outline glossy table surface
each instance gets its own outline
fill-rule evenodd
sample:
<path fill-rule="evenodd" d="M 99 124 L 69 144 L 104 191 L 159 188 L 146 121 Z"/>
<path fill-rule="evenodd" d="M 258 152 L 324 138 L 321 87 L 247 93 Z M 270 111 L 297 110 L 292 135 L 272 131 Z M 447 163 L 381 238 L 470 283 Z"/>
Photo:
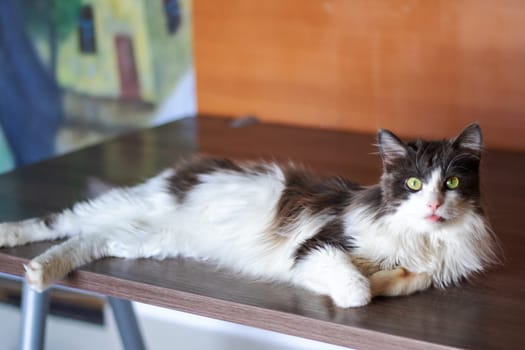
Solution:
<path fill-rule="evenodd" d="M 373 348 L 422 348 L 525 349 L 525 236 L 521 219 L 525 197 L 525 154 L 486 150 L 482 164 L 482 181 L 484 200 L 491 223 L 501 242 L 505 255 L 505 263 L 459 286 L 444 290 L 432 289 L 409 297 L 376 299 L 368 306 L 355 309 L 340 309 L 333 306 L 328 298 L 289 286 L 253 281 L 199 262 L 178 258 L 162 261 L 143 259 L 138 260 L 106 259 L 87 265 L 60 283 L 73 287 L 299 336 L 360 349 Z M 301 162 L 322 175 L 340 174 L 364 184 L 376 183 L 381 171 L 379 158 L 373 146 L 374 136 L 333 131 L 297 128 L 258 123 L 241 127 L 232 127 L 230 119 L 200 116 L 127 135 L 63 156 L 5 174 L 0 177 L 0 220 L 5 221 L 38 216 L 62 209 L 86 197 L 86 187 L 90 178 L 99 177 L 117 185 L 130 185 L 143 180 L 184 157 L 197 153 L 226 156 L 238 159 L 265 159 Z M 0 272 L 23 275 L 22 264 L 53 244 L 45 242 L 7 249 L 0 249 Z"/>

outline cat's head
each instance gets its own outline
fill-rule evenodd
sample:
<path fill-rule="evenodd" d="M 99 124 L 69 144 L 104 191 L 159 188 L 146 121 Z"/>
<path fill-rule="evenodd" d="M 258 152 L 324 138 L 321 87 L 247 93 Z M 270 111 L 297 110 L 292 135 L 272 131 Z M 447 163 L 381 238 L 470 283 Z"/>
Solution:
<path fill-rule="evenodd" d="M 482 148 L 482 134 L 479 125 L 473 123 L 467 127 L 456 137 L 450 140 L 434 141 L 417 140 L 406 144 L 391 132 L 386 130 L 380 130 L 378 134 L 378 142 L 383 165 L 383 174 L 381 180 L 381 187 L 384 199 L 388 209 L 398 214 L 405 219 L 410 226 L 423 230 L 441 227 L 449 223 L 454 223 L 471 214 L 481 214 L 479 176 L 479 167 Z"/>

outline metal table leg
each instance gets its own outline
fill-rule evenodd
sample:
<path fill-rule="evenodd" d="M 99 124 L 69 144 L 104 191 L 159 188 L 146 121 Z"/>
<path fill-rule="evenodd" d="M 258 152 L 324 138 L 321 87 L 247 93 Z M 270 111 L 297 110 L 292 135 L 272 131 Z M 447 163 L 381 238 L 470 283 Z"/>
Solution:
<path fill-rule="evenodd" d="M 138 324 L 131 302 L 127 300 L 108 296 L 107 298 L 112 308 L 122 341 L 125 349 L 128 350 L 142 350 L 146 349 L 144 343 Z"/>
<path fill-rule="evenodd" d="M 32 290 L 24 280 L 23 285 L 21 305 L 21 322 L 19 344 L 19 350 L 40 350 L 44 348 L 46 317 L 48 313 L 50 299 L 48 290 L 41 293 Z M 132 305 L 130 301 L 113 297 L 107 297 L 109 303 L 113 311 L 114 315 L 125 350 L 142 350 L 146 349 L 138 324 Z"/>
<path fill-rule="evenodd" d="M 45 334 L 46 318 L 49 308 L 49 290 L 41 293 L 35 291 L 30 288 L 24 280 L 23 286 L 21 311 L 22 309 L 21 329 L 19 343 L 19 350 L 38 350 L 43 349 Z"/>

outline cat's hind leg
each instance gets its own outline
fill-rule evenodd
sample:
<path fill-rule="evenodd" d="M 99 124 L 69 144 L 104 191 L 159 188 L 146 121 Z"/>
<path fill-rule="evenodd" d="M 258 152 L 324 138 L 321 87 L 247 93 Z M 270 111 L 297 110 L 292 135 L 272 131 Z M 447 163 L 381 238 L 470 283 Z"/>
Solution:
<path fill-rule="evenodd" d="M 31 260 L 28 264 L 24 266 L 26 270 L 26 280 L 31 288 L 38 291 L 42 291 L 46 289 L 55 282 L 61 279 L 72 271 L 81 266 L 99 259 L 107 257 L 136 258 L 147 257 L 151 256 L 142 249 L 146 236 L 150 236 L 150 233 L 130 227 L 126 229 L 116 229 L 112 232 L 94 233 L 77 235 L 60 244 L 53 246 L 38 256 Z"/>
<path fill-rule="evenodd" d="M 94 260 L 107 256 L 107 241 L 100 235 L 93 234 L 88 236 L 81 235 L 73 237 L 62 243 L 54 246 L 32 260 L 24 267 L 26 271 L 26 280 L 31 288 L 38 291 L 43 291 L 56 281 L 62 278 L 76 268 Z"/>

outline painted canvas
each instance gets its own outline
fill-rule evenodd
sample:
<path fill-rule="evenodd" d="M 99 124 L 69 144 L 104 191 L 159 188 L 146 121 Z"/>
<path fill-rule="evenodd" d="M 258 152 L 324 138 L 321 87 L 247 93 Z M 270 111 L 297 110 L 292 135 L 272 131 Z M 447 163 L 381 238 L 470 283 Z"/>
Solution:
<path fill-rule="evenodd" d="M 191 0 L 0 0 L 0 172 L 35 162 L 94 143 L 116 134 L 163 123 L 182 117 L 195 115 L 196 107 L 191 47 Z"/>

